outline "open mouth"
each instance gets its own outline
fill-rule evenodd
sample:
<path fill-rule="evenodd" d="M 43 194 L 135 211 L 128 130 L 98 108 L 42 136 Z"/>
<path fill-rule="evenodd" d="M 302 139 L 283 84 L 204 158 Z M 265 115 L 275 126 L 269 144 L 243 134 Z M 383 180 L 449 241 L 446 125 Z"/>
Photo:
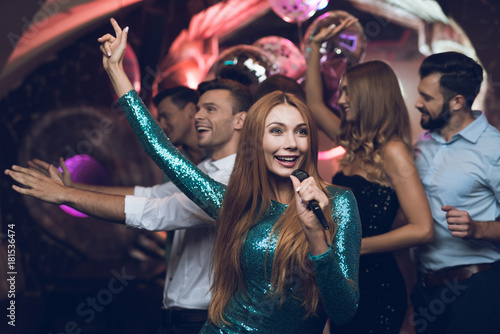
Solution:
<path fill-rule="evenodd" d="M 286 167 L 293 167 L 295 164 L 298 158 L 298 156 L 274 156 L 275 159 L 282 165 Z"/>
<path fill-rule="evenodd" d="M 206 127 L 198 126 L 200 127 L 196 127 L 196 129 L 198 133 L 202 133 L 206 132 L 210 130 L 210 128 Z"/>
<path fill-rule="evenodd" d="M 350 106 L 348 106 L 342 105 L 341 108 L 344 113 L 344 114 L 348 115 L 346 114 L 350 113 L 351 109 Z"/>

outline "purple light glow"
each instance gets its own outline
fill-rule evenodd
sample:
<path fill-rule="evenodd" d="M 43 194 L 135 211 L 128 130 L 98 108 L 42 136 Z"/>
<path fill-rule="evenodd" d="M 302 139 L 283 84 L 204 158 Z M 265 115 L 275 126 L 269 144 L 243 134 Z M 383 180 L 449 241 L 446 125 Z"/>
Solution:
<path fill-rule="evenodd" d="M 109 185 L 109 178 L 106 170 L 102 164 L 96 159 L 88 155 L 76 155 L 64 161 L 71 175 L 72 181 L 79 183 L 105 186 Z M 65 205 L 60 205 L 60 208 L 65 212 L 72 216 L 80 218 L 88 217 L 87 215 Z M 62 168 L 60 166 L 58 170 L 62 172 Z"/>

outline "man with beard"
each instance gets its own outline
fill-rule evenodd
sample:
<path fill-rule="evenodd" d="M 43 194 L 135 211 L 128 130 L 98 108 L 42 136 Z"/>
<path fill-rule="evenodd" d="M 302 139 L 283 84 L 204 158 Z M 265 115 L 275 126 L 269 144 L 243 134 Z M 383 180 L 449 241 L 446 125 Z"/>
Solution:
<path fill-rule="evenodd" d="M 420 81 L 418 86 L 419 96 L 414 106 L 422 113 L 421 124 L 425 131 L 416 144 L 416 165 L 430 203 L 435 227 L 435 239 L 433 243 L 419 246 L 413 251 L 418 271 L 418 281 L 412 294 L 412 301 L 415 312 L 411 320 L 417 333 L 500 333 L 500 222 L 498 218 L 500 213 L 500 132 L 489 124 L 483 112 L 470 109 L 479 91 L 483 77 L 483 68 L 471 59 L 455 51 L 428 56 L 419 69 Z"/>

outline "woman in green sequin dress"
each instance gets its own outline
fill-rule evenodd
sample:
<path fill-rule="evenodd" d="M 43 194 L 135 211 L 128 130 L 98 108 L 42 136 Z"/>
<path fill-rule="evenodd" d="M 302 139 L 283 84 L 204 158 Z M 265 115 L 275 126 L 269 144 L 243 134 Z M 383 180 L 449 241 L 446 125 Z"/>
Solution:
<path fill-rule="evenodd" d="M 315 125 L 305 104 L 292 95 L 275 92 L 260 99 L 249 111 L 242 132 L 234 169 L 227 188 L 205 175 L 179 153 L 166 137 L 143 104 L 124 73 L 121 64 L 126 45 L 127 27 L 123 31 L 113 19 L 116 38 L 108 34 L 100 38 L 104 66 L 120 98 L 119 103 L 145 150 L 158 165 L 183 192 L 216 220 L 217 235 L 214 250 L 213 298 L 209 310 L 209 319 L 203 329 L 202 333 L 322 333 L 327 317 L 339 324 L 350 319 L 356 311 L 358 298 L 358 267 L 360 243 L 360 225 L 356 202 L 351 191 L 321 182 L 317 170 L 317 134 Z M 307 202 L 317 199 L 325 214 L 330 228 L 325 230 L 311 211 L 307 210 Z M 301 182 L 290 174 L 299 167 L 312 176 Z"/>

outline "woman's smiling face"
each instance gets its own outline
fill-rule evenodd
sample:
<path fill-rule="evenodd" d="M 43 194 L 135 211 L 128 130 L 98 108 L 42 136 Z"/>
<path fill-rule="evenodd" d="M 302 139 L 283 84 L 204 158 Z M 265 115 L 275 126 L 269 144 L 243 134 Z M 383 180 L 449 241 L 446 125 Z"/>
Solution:
<path fill-rule="evenodd" d="M 265 120 L 265 124 L 263 140 L 263 149 L 266 166 L 271 173 L 281 177 L 289 178 L 292 172 L 300 167 L 303 163 L 306 153 L 309 148 L 309 138 L 308 127 L 301 114 L 295 107 L 286 104 L 282 104 L 276 106 L 270 110 Z"/>

